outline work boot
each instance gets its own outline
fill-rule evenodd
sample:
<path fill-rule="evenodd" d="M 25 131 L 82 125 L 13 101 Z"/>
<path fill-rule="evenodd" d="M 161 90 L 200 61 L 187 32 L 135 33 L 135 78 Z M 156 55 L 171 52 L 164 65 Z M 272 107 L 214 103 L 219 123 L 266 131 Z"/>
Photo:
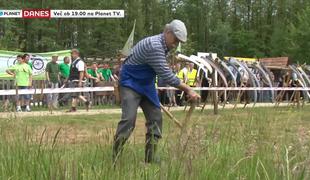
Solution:
<path fill-rule="evenodd" d="M 115 165 L 115 163 L 120 155 L 123 149 L 123 147 L 126 141 L 126 138 L 122 137 L 116 137 L 114 138 L 113 151 L 112 159 L 113 161 L 113 165 Z"/>
<path fill-rule="evenodd" d="M 157 145 L 158 141 L 157 138 L 149 138 L 146 140 L 145 151 L 145 163 L 160 163 L 160 160 L 158 156 L 156 156 Z"/>

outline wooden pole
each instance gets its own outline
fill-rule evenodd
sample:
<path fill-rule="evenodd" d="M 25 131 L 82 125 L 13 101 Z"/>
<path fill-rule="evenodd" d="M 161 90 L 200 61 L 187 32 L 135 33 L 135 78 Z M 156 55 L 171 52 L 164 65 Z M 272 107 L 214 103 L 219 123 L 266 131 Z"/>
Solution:
<path fill-rule="evenodd" d="M 202 107 L 201 112 L 203 112 L 207 103 L 207 100 L 204 101 L 206 102 L 204 102 Z"/>
<path fill-rule="evenodd" d="M 194 110 L 196 105 L 194 104 L 197 102 L 190 102 L 190 108 L 187 114 L 186 115 L 185 119 L 183 123 L 183 128 L 185 128 L 190 120 L 192 114 Z"/>
<path fill-rule="evenodd" d="M 17 108 L 17 103 L 19 100 L 19 96 L 18 98 L 19 95 L 17 83 L 15 81 L 15 85 L 16 95 L 15 97 L 16 101 L 16 105 L 15 105 Z M 20 104 L 20 106 L 21 106 L 21 105 Z M 16 111 L 16 108 L 15 109 Z"/>
<path fill-rule="evenodd" d="M 277 98 L 276 99 L 275 107 L 279 106 L 282 101 L 284 95 L 288 94 L 289 93 L 285 93 L 288 91 L 281 90 Z M 291 76 L 289 73 L 288 75 L 284 75 L 283 78 L 283 87 L 289 87 L 290 80 Z M 289 72 L 290 74 L 290 71 Z"/>
<path fill-rule="evenodd" d="M 300 106 L 300 91 L 297 91 L 296 96 L 297 107 L 299 110 Z"/>
<path fill-rule="evenodd" d="M 43 107 L 43 103 L 44 97 L 43 91 L 45 87 L 45 82 L 44 81 L 46 80 L 41 80 L 41 91 L 39 103 L 41 102 L 41 107 Z"/>
<path fill-rule="evenodd" d="M 293 92 L 289 100 L 288 104 L 289 106 L 291 102 L 292 104 L 292 101 L 294 106 L 294 103 L 296 91 L 293 91 Z"/>
<path fill-rule="evenodd" d="M 182 128 L 182 126 L 180 122 L 181 121 L 179 121 L 164 107 L 161 103 L 160 105 L 161 109 L 165 112 L 168 117 L 180 128 Z"/>
<path fill-rule="evenodd" d="M 116 104 L 119 105 L 121 104 L 120 94 L 119 83 L 120 82 L 116 81 L 113 83 L 114 87 L 114 92 Z"/>
<path fill-rule="evenodd" d="M 214 110 L 214 114 L 217 115 L 218 113 L 218 91 L 216 90 L 217 91 L 213 91 L 213 98 Z M 212 76 L 212 81 L 213 87 L 217 87 L 218 82 L 217 81 L 217 72 L 215 71 L 213 71 Z"/>

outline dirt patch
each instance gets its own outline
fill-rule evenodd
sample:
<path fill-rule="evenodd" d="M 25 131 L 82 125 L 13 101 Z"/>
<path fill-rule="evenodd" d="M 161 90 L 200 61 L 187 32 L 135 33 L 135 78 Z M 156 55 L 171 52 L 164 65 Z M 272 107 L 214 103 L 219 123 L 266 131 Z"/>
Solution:
<path fill-rule="evenodd" d="M 106 114 L 118 114 L 122 113 L 120 108 L 116 108 L 114 109 L 92 109 L 88 111 L 84 110 L 78 110 L 77 112 L 73 113 L 67 113 L 63 110 L 61 110 L 50 112 L 46 110 L 47 111 L 43 111 L 23 112 L 18 113 L 14 112 L 1 112 L 0 114 L 0 118 L 9 119 L 7 118 L 26 117 L 32 117 L 43 116 L 41 117 L 48 116 L 54 116 L 71 115 L 75 116 L 76 115 L 87 115 Z M 274 107 L 274 104 L 268 103 L 258 103 L 254 106 L 257 107 Z M 170 111 L 180 111 L 184 110 L 184 107 L 172 107 L 171 106 Z M 213 105 L 209 104 L 205 106 L 205 109 L 213 109 Z M 231 109 L 235 106 L 231 104 L 225 106 L 225 109 Z M 287 104 L 283 103 L 279 105 L 282 106 L 287 106 Z M 251 108 L 253 107 L 251 106 L 247 106 L 246 109 Z M 137 112 L 142 112 L 140 108 Z M 238 109 L 243 107 L 244 106 L 240 107 L 238 105 Z M 195 109 L 200 110 L 200 107 Z M 221 106 L 220 109 L 222 109 Z"/>

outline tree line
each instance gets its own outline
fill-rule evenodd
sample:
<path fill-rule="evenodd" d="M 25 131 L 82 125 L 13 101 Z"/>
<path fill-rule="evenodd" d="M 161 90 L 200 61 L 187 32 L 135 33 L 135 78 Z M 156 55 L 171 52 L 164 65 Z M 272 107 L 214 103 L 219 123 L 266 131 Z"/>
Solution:
<path fill-rule="evenodd" d="M 184 21 L 187 26 L 190 40 L 182 46 L 183 52 L 189 55 L 200 51 L 217 53 L 221 56 L 265 57 L 288 56 L 298 63 L 310 62 L 310 0 L 304 0 L 187 0 L 81 0 L 60 0 L 56 1 L 40 0 L 1 0 L 0 9 L 46 8 L 55 9 L 125 9 L 125 18 L 119 19 L 0 19 L 0 49 L 33 52 L 41 52 L 68 49 L 75 47 L 79 47 L 85 56 L 99 56 L 110 57 L 115 56 L 125 43 L 131 31 L 135 19 L 136 21 L 135 42 L 147 36 L 159 33 L 163 30 L 164 25 L 175 18 Z"/>

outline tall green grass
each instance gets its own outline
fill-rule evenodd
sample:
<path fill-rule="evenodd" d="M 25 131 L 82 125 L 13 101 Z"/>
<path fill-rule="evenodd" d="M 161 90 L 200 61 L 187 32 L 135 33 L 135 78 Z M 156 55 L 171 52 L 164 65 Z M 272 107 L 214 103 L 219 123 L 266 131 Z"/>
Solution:
<path fill-rule="evenodd" d="M 143 139 L 134 136 L 127 145 L 114 169 L 111 161 L 113 132 L 118 120 L 119 115 L 86 116 L 38 117 L 19 119 L 2 119 L 0 123 L 0 179 L 170 179 L 262 179 L 310 179 L 310 155 L 309 151 L 310 139 L 310 107 L 305 107 L 304 109 L 298 110 L 290 108 L 264 108 L 229 110 L 222 111 L 218 116 L 212 115 L 211 110 L 204 113 L 195 112 L 187 128 L 180 135 L 180 130 L 165 117 L 164 130 L 164 136 L 160 143 L 158 152 L 161 158 L 161 163 L 148 165 L 143 163 L 144 155 L 144 146 Z M 89 134 L 85 141 L 69 141 L 68 128 L 77 129 L 77 134 L 88 130 Z M 182 120 L 185 116 L 185 112 L 174 112 L 177 118 Z M 138 121 L 143 124 L 143 116 L 139 115 Z M 135 131 L 145 131 L 140 126 Z M 48 128 L 54 127 L 53 132 Z"/>

